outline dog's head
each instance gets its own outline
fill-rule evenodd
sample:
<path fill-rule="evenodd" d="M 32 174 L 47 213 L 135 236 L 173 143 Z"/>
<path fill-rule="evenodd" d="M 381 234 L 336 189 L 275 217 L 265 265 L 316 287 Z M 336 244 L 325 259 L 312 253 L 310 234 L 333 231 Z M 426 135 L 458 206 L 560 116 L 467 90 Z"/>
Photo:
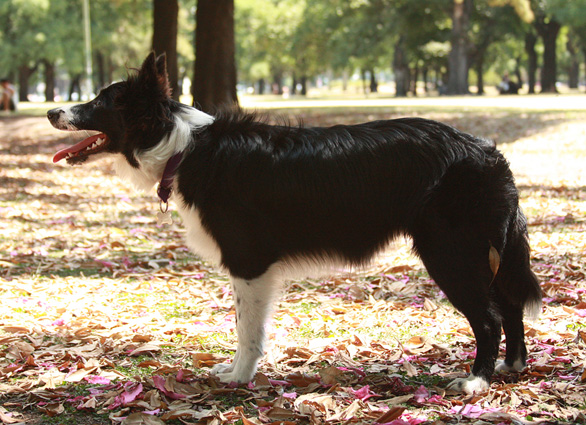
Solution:
<path fill-rule="evenodd" d="M 167 74 L 165 54 L 157 57 L 152 52 L 146 59 L 136 74 L 129 77 L 126 81 L 115 83 L 102 90 L 97 97 L 88 103 L 52 109 L 47 114 L 49 120 L 55 128 L 69 131 L 90 130 L 99 132 L 74 145 L 56 153 L 52 162 L 57 162 L 65 158 L 70 165 L 85 163 L 89 158 L 93 159 L 109 154 L 122 154 L 131 166 L 138 168 L 137 153 L 151 148 L 157 144 L 173 124 L 171 118 L 171 106 L 170 87 Z"/>

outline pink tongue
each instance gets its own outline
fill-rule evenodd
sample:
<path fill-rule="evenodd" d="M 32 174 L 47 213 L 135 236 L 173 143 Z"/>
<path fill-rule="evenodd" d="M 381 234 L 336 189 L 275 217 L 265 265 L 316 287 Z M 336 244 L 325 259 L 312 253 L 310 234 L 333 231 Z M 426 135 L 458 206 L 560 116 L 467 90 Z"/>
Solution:
<path fill-rule="evenodd" d="M 56 163 L 60 161 L 61 159 L 66 158 L 69 153 L 73 153 L 74 154 L 83 150 L 92 145 L 96 141 L 101 138 L 106 140 L 106 134 L 100 133 L 95 135 L 91 136 L 72 146 L 61 150 L 55 154 L 53 158 L 53 162 Z"/>

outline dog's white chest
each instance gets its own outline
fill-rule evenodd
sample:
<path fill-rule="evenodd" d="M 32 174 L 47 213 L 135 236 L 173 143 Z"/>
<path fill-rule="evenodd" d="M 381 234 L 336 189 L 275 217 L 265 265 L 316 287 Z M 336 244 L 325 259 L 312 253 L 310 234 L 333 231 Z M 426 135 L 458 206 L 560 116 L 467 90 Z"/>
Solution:
<path fill-rule="evenodd" d="M 186 229 L 186 242 L 188 247 L 196 254 L 216 264 L 221 264 L 221 252 L 219 246 L 213 238 L 205 229 L 202 224 L 200 215 L 198 209 L 186 205 L 182 197 L 177 193 L 175 197 L 178 210 Z"/>

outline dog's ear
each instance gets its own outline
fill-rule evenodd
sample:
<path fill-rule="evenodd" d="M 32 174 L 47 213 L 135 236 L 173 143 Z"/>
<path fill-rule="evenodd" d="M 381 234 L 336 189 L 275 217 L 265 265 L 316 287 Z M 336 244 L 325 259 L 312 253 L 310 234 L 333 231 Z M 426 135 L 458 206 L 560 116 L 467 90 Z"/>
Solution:
<path fill-rule="evenodd" d="M 164 52 L 156 58 L 155 65 L 157 70 L 157 74 L 159 75 L 163 75 L 167 78 L 168 77 L 166 59 L 166 53 Z"/>
<path fill-rule="evenodd" d="M 151 52 L 144 61 L 139 71 L 139 80 L 145 84 L 148 88 L 157 88 L 164 97 L 171 97 L 171 90 L 168 77 L 166 62 L 166 55 L 164 53 L 157 57 L 154 52 Z"/>

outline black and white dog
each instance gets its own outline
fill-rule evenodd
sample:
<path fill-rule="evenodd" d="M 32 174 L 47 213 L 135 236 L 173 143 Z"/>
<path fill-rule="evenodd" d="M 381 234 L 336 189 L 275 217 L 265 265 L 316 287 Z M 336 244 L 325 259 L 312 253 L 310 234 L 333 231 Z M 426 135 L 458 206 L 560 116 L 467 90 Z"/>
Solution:
<path fill-rule="evenodd" d="M 492 142 L 479 139 L 438 122 L 415 118 L 408 118 L 329 128 L 311 128 L 269 125 L 241 112 L 212 116 L 171 100 L 164 58 L 150 54 L 136 75 L 106 88 L 90 103 L 50 110 L 47 116 L 54 127 L 64 130 L 94 130 L 101 132 L 55 154 L 54 163 L 65 158 L 69 164 L 81 164 L 92 158 L 115 156 L 119 173 L 141 188 L 150 189 L 159 181 L 159 196 L 164 203 L 171 193 L 187 229 L 187 243 L 194 252 L 219 263 L 230 275 L 237 316 L 238 349 L 231 364 L 217 365 L 213 372 L 224 382 L 246 383 L 253 378 L 265 345 L 265 327 L 284 276 L 317 266 L 364 265 L 398 235 L 408 235 L 429 273 L 455 307 L 467 317 L 477 340 L 477 353 L 470 377 L 453 380 L 449 388 L 471 394 L 487 389 L 495 367 L 503 327 L 506 337 L 506 358 L 495 368 L 500 371 L 520 371 L 526 366 L 523 315 L 538 316 L 541 304 L 541 290 L 531 269 L 526 221 L 518 205 L 518 194 L 508 164 Z"/>

